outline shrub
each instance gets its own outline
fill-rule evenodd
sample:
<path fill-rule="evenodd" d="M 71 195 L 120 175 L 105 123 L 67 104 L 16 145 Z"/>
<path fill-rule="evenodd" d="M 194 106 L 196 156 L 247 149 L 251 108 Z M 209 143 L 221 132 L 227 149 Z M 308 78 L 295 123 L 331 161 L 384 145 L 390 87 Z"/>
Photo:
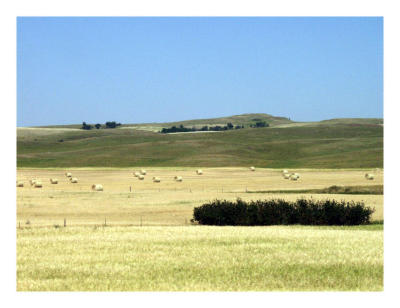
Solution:
<path fill-rule="evenodd" d="M 235 201 L 217 200 L 210 202 L 194 208 L 193 221 L 206 225 L 240 225 L 244 226 L 261 225 L 288 225 L 292 224 L 311 225 L 357 225 L 370 223 L 370 216 L 375 210 L 365 206 L 363 202 L 327 200 L 317 201 L 318 200 L 300 198 L 294 202 L 287 201 L 282 199 L 261 200 L 246 202 L 240 199 Z"/>

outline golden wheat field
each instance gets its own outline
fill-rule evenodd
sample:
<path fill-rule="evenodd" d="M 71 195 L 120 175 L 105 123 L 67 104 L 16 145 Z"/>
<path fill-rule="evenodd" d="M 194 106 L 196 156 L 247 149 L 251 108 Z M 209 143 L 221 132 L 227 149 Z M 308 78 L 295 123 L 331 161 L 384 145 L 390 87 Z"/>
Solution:
<path fill-rule="evenodd" d="M 147 173 L 142 181 L 133 175 L 141 169 L 17 169 L 17 181 L 24 181 L 24 187 L 17 187 L 17 291 L 202 291 L 353 290 L 379 291 L 383 289 L 383 224 L 360 226 L 304 226 L 226 227 L 191 225 L 193 208 L 213 199 L 235 199 L 239 197 L 245 200 L 276 198 L 295 199 L 300 197 L 340 199 L 362 201 L 376 210 L 372 220 L 383 220 L 383 195 L 314 194 L 294 193 L 261 193 L 256 191 L 302 190 L 328 187 L 334 185 L 358 186 L 383 184 L 383 172 L 374 170 L 375 180 L 365 180 L 364 174 L 372 170 L 288 170 L 300 174 L 300 180 L 294 181 L 282 179 L 281 170 L 238 168 L 202 168 L 203 174 L 197 176 L 195 168 L 146 168 Z M 32 179 L 40 179 L 43 187 L 35 188 L 28 183 Z M 64 174 L 68 171 L 78 179 L 78 183 L 71 183 Z M 92 184 L 101 184 L 105 191 L 91 191 Z M 183 182 L 174 181 L 174 176 L 182 176 Z M 58 184 L 50 184 L 50 178 L 58 180 Z M 153 177 L 161 178 L 159 183 L 152 182 Z"/>
<path fill-rule="evenodd" d="M 383 220 L 383 195 L 314 194 L 300 193 L 247 193 L 249 192 L 271 190 L 296 190 L 322 188 L 334 185 L 359 186 L 383 184 L 383 171 L 374 169 L 375 179 L 371 181 L 364 178 L 364 174 L 372 170 L 317 170 L 305 169 L 287 170 L 291 172 L 297 172 L 301 175 L 299 181 L 284 180 L 280 170 L 257 168 L 254 173 L 247 168 L 203 168 L 203 175 L 196 175 L 196 168 L 145 168 L 147 172 L 142 181 L 133 175 L 140 168 L 120 169 L 82 168 L 80 169 L 17 169 L 17 181 L 24 181 L 24 187 L 17 187 L 17 224 L 21 226 L 50 226 L 63 224 L 65 219 L 67 225 L 82 225 L 101 224 L 105 222 L 109 225 L 180 225 L 189 224 L 195 206 L 214 199 L 236 199 L 251 200 L 273 198 L 283 198 L 291 200 L 301 197 L 310 197 L 318 199 L 361 200 L 376 210 L 372 217 L 373 220 Z M 35 188 L 28 183 L 32 179 L 39 179 L 42 183 L 42 188 Z M 65 175 L 67 171 L 78 179 L 78 183 L 71 183 Z M 102 184 L 104 191 L 91 191 L 92 184 Z M 50 178 L 58 178 L 58 184 L 50 184 Z M 174 176 L 182 176 L 183 182 L 174 181 Z M 152 177 L 160 177 L 161 183 L 152 182 Z"/>
<path fill-rule="evenodd" d="M 381 291 L 383 287 L 383 231 L 378 224 L 360 227 L 280 226 L 256 227 L 178 226 L 109 227 L 22 228 L 17 231 L 17 291 L 325 291 Z"/>

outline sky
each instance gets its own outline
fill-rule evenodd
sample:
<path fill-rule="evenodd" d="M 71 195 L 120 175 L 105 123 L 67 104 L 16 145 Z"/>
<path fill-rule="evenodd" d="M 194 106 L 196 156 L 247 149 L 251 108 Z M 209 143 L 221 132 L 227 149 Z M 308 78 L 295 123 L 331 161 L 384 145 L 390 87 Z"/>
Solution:
<path fill-rule="evenodd" d="M 283 116 L 295 121 L 316 121 L 335 118 L 383 118 L 383 17 L 320 17 L 293 17 L 289 18 L 269 17 L 224 18 L 154 17 L 110 18 L 78 17 L 17 17 L 17 126 L 31 126 L 88 123 L 104 123 L 108 121 L 127 123 L 165 122 L 235 115 L 246 113 L 266 113 L 276 116 Z"/>

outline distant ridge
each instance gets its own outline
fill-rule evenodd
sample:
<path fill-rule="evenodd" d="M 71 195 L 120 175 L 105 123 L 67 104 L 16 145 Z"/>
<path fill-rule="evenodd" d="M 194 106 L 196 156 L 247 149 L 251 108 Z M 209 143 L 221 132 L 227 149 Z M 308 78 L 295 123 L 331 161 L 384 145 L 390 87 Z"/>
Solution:
<path fill-rule="evenodd" d="M 130 124 L 124 126 L 142 126 L 147 124 L 152 125 L 156 124 L 168 126 L 180 125 L 181 124 L 185 126 L 202 125 L 214 125 L 221 124 L 226 125 L 226 123 L 230 122 L 234 125 L 243 125 L 247 126 L 254 123 L 258 121 L 266 121 L 271 127 L 276 125 L 292 123 L 290 119 L 283 117 L 278 117 L 263 113 L 248 113 L 250 114 L 232 115 L 234 116 L 212 118 L 187 120 L 171 122 L 161 123 Z"/>
<path fill-rule="evenodd" d="M 301 122 L 293 121 L 287 117 L 281 117 L 263 113 L 246 113 L 244 114 L 222 117 L 186 120 L 170 122 L 160 122 L 138 123 L 123 123 L 121 127 L 127 127 L 142 128 L 145 130 L 156 131 L 160 130 L 164 127 L 168 127 L 182 125 L 189 127 L 195 126 L 200 127 L 206 125 L 226 125 L 229 121 L 234 125 L 243 125 L 248 126 L 255 123 L 258 120 L 267 122 L 272 127 L 310 126 L 323 125 L 346 124 L 383 125 L 383 118 L 336 118 L 319 121 Z M 30 127 L 45 128 L 79 128 L 83 125 L 81 123 L 77 124 L 59 125 L 35 126 Z M 93 125 L 97 123 L 87 123 Z"/>

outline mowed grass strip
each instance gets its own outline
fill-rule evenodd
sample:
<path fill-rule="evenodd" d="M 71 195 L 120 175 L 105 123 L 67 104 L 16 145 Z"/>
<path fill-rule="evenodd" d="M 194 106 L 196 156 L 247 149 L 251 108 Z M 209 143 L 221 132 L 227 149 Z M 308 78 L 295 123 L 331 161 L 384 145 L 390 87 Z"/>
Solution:
<path fill-rule="evenodd" d="M 296 194 L 300 193 L 321 194 L 339 194 L 362 195 L 383 195 L 384 190 L 383 185 L 347 186 L 338 186 L 334 185 L 326 188 L 320 189 L 308 189 L 286 190 L 276 190 L 254 191 L 245 191 L 248 193 L 283 193 L 281 194 L 290 193 L 296 193 Z"/>
<path fill-rule="evenodd" d="M 89 227 L 55 228 L 29 228 L 17 230 L 17 291 L 24 291 L 295 291 L 357 291 L 379 291 L 383 289 L 383 225 L 372 226 L 340 227 L 277 226 L 267 227 L 220 227 L 198 226 L 172 227 Z"/>

